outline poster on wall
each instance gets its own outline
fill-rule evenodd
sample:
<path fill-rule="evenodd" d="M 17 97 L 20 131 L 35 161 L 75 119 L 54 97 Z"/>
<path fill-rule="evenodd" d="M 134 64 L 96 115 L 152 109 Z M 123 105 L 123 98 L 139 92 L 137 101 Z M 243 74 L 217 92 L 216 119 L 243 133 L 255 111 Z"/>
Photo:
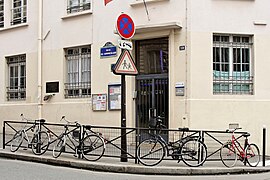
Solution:
<path fill-rule="evenodd" d="M 93 94 L 92 97 L 92 110 L 97 111 L 106 111 L 107 109 L 107 94 Z"/>
<path fill-rule="evenodd" d="M 109 94 L 108 105 L 109 110 L 121 110 L 121 84 L 112 84 L 108 85 L 108 90 Z"/>

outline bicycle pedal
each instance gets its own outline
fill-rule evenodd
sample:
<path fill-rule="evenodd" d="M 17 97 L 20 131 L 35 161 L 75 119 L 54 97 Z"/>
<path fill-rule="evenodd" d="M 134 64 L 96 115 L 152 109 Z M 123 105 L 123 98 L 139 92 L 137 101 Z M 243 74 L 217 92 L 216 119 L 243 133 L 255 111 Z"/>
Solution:
<path fill-rule="evenodd" d="M 79 156 L 76 154 L 72 155 L 77 158 Z"/>

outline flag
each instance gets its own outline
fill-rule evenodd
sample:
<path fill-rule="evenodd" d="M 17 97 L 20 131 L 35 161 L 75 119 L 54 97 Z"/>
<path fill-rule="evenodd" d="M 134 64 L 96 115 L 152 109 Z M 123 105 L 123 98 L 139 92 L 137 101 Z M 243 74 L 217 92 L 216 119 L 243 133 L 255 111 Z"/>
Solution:
<path fill-rule="evenodd" d="M 109 2 L 113 1 L 111 0 L 104 0 L 105 7 Z"/>

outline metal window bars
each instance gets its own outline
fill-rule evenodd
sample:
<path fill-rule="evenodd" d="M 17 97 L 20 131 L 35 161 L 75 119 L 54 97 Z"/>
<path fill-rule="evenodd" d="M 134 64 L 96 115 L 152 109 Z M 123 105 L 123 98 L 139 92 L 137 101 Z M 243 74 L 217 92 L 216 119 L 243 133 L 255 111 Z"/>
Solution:
<path fill-rule="evenodd" d="M 70 3 L 67 7 L 67 12 L 68 14 L 72 13 L 79 12 L 87 10 L 91 10 L 91 2 L 81 2 L 83 3 L 78 3 L 74 5 L 73 5 Z"/>
<path fill-rule="evenodd" d="M 25 23 L 27 22 L 27 6 L 25 5 L 21 6 L 19 6 L 12 9 L 11 10 L 11 25 L 13 25 Z"/>

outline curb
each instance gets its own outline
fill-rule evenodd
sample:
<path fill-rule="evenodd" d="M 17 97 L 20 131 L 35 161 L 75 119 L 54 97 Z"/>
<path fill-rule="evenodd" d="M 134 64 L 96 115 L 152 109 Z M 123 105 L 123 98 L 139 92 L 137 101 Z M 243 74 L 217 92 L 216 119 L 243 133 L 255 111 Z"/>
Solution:
<path fill-rule="evenodd" d="M 62 159 L 60 158 L 56 159 L 52 157 L 31 155 L 19 153 L 6 152 L 0 151 L 0 157 L 10 159 L 15 159 L 20 160 L 40 163 L 58 166 L 68 167 L 96 171 L 110 172 L 119 173 L 140 174 L 149 175 L 182 175 L 186 176 L 191 175 L 213 175 L 236 174 L 240 174 L 259 173 L 270 172 L 270 167 L 239 167 L 229 168 L 223 167 L 225 168 L 217 167 L 200 167 L 196 168 L 184 167 L 170 167 L 162 166 L 148 167 L 135 164 L 128 164 L 118 163 L 118 164 L 99 162 L 91 162 L 83 160 L 74 160 L 72 161 L 68 159 Z"/>

